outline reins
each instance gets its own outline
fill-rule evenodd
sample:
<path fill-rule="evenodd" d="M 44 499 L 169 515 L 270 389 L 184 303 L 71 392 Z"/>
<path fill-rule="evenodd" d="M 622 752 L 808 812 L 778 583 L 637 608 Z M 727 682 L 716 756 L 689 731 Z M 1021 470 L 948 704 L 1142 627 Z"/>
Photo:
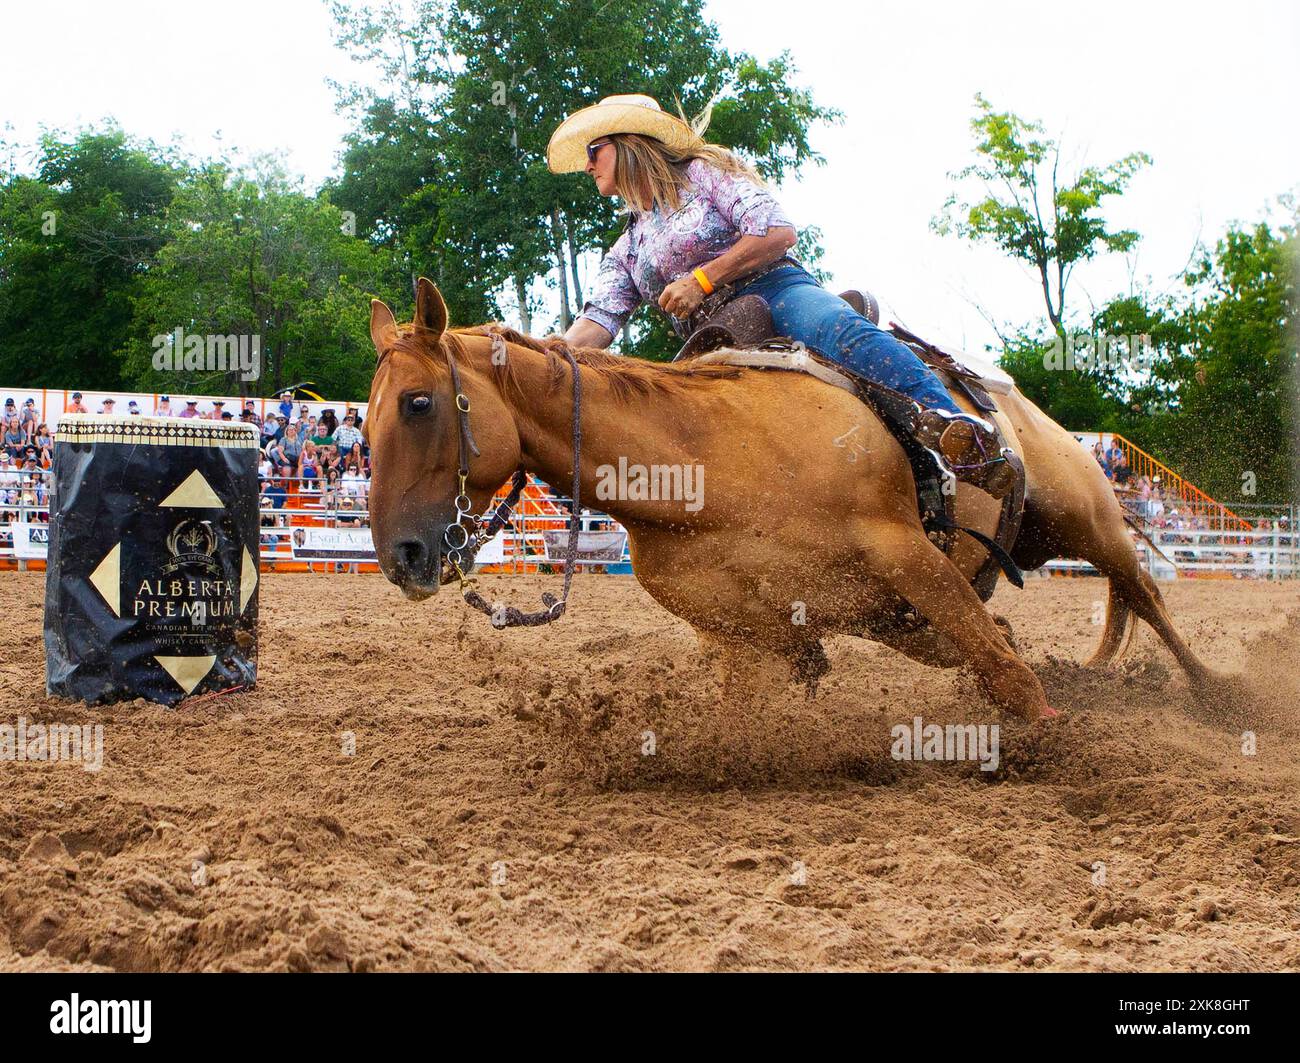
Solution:
<path fill-rule="evenodd" d="M 480 453 L 474 441 L 469 424 L 470 402 L 463 390 L 451 342 L 444 342 L 458 418 L 458 493 L 455 499 L 456 521 L 444 529 L 443 542 L 447 550 L 445 557 L 459 583 L 464 601 L 490 617 L 495 627 L 538 626 L 558 620 L 565 613 L 577 555 L 580 526 L 581 378 L 577 362 L 568 346 L 560 346 L 560 351 L 570 364 L 573 380 L 573 480 L 570 524 L 562 596 L 558 599 L 547 591 L 542 594 L 543 610 L 525 613 L 513 606 L 489 602 L 475 589 L 476 579 L 466 575 L 480 549 L 509 523 L 529 478 L 523 467 L 514 472 L 508 497 L 492 510 L 477 519 L 471 515 L 472 504 L 467 493 L 470 453 L 477 457 Z M 494 352 L 505 344 L 501 336 L 491 333 Z"/>

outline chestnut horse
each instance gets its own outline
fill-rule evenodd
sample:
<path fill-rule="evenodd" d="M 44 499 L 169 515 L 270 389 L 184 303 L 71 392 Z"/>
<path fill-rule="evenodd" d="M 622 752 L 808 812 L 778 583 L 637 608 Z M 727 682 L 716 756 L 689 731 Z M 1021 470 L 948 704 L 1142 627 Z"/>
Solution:
<path fill-rule="evenodd" d="M 1041 686 L 970 585 L 987 552 L 965 536 L 948 557 L 928 539 L 918 516 L 912 472 L 901 447 L 868 406 L 850 393 L 800 373 L 719 366 L 662 365 L 575 348 L 582 391 L 581 495 L 627 528 L 636 578 L 659 603 L 694 626 L 708 652 L 721 656 L 729 684 L 754 681 L 775 662 L 811 682 L 826 666 L 820 640 L 834 633 L 866 636 L 933 666 L 967 666 L 997 706 L 1030 720 L 1053 715 Z M 448 358 L 455 357 L 478 453 L 470 459 L 467 492 L 477 514 L 519 467 L 556 486 L 570 484 L 574 473 L 572 372 L 557 340 L 542 341 L 493 325 L 449 330 L 445 304 L 435 285 L 419 280 L 414 323 L 400 327 L 383 301 L 372 301 L 371 336 L 378 355 L 364 431 L 372 451 L 371 510 L 375 548 L 383 573 L 413 601 L 437 593 L 443 568 L 444 531 L 455 522 L 460 431 Z M 999 398 L 1001 428 L 1017 445 L 1028 475 L 1026 512 L 1013 555 L 1022 567 L 1035 569 L 1053 557 L 1081 557 L 1109 579 L 1109 605 L 1101 641 L 1090 665 L 1113 659 L 1134 612 L 1154 628 L 1196 684 L 1214 678 L 1177 634 L 1153 580 L 1141 570 L 1113 490 L 1089 452 L 1016 390 Z M 698 499 L 597 496 L 596 486 L 620 466 L 703 471 Z M 993 535 L 1001 503 L 962 483 L 955 498 L 958 522 Z M 924 622 L 899 625 L 898 615 L 909 606 Z"/>

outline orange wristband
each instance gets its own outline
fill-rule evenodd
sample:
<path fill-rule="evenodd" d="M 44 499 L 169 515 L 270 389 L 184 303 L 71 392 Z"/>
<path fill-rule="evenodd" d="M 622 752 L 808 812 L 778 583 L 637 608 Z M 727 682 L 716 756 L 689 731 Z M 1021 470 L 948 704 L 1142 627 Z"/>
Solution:
<path fill-rule="evenodd" d="M 714 291 L 714 287 L 701 268 L 697 268 L 693 270 L 693 275 L 703 290 L 706 295 L 710 294 Z"/>

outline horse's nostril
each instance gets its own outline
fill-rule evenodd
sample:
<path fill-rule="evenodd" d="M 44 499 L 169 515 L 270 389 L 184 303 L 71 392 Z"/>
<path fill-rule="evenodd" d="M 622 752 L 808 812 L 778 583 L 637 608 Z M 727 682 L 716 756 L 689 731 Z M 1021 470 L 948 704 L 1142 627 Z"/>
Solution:
<path fill-rule="evenodd" d="M 420 570 L 423 566 L 426 555 L 424 544 L 418 540 L 405 540 L 397 544 L 396 549 L 397 557 L 409 573 Z"/>

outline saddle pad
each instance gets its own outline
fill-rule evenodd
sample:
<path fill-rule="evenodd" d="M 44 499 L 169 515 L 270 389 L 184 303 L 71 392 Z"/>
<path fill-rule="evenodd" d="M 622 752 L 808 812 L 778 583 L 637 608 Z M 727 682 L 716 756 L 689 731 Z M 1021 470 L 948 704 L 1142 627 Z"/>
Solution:
<path fill-rule="evenodd" d="M 850 377 L 833 369 L 802 351 L 777 349 L 744 349 L 721 348 L 695 357 L 691 360 L 692 364 L 728 365 L 742 367 L 767 368 L 803 372 L 834 386 L 839 387 L 856 395 L 859 391 Z"/>

